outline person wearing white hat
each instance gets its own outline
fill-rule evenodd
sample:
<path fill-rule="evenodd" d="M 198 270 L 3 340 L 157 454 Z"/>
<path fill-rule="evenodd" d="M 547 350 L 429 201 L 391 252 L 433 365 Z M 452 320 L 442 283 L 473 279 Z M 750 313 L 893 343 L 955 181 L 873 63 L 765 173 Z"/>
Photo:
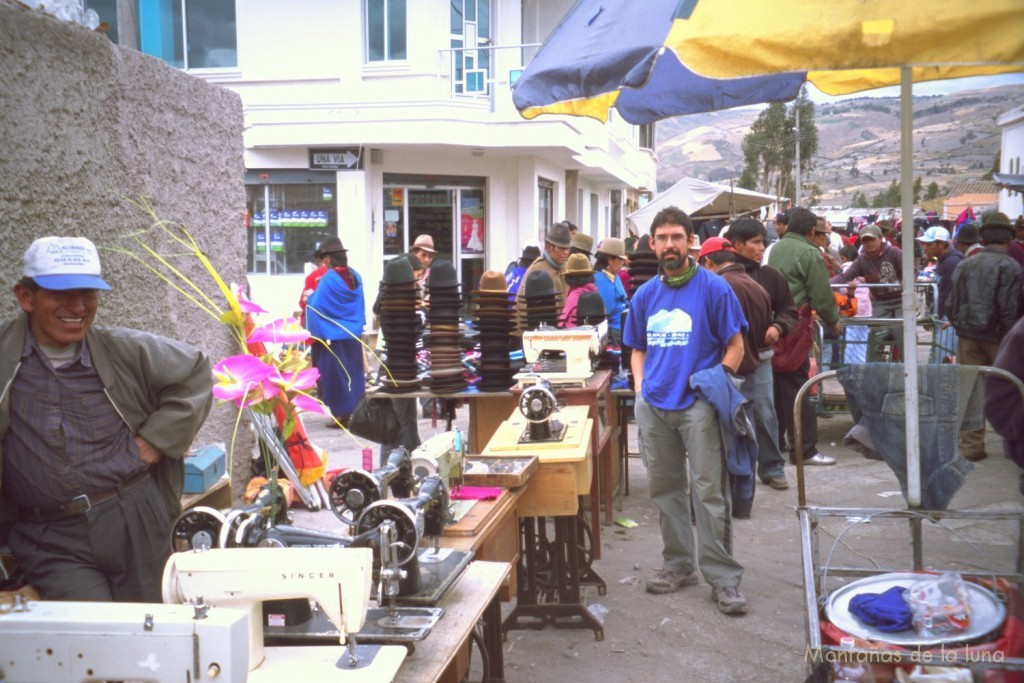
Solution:
<path fill-rule="evenodd" d="M 924 254 L 928 259 L 937 261 L 935 272 L 938 282 L 938 293 L 937 310 L 940 318 L 945 319 L 946 314 L 945 310 L 948 297 L 951 290 L 952 273 L 965 257 L 963 253 L 958 250 L 951 248 L 951 240 L 948 230 L 941 226 L 932 226 L 927 229 L 923 235 L 915 239 L 921 243 Z"/>
<path fill-rule="evenodd" d="M 161 602 L 162 569 L 171 550 L 168 540 L 174 518 L 180 513 L 184 455 L 212 406 L 212 374 L 207 356 L 190 345 L 134 330 L 93 326 L 101 290 L 112 289 L 102 277 L 96 246 L 82 237 L 46 237 L 35 240 L 25 253 L 23 276 L 12 289 L 24 314 L 0 324 L 0 516 L 0 545 L 8 544 L 27 581 L 47 600 Z"/>

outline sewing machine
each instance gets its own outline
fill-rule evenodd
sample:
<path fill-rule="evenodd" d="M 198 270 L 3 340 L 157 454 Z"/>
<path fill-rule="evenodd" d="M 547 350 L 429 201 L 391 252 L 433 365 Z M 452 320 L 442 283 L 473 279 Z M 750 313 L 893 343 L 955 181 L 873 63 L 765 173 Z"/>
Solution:
<path fill-rule="evenodd" d="M 203 680 L 225 683 L 244 683 L 247 679 L 249 634 L 244 611 L 222 607 L 128 603 L 106 603 L 21 600 L 18 595 L 14 602 L 0 607 L 0 680 L 24 683 L 71 683 L 102 680 L 126 680 L 159 683 L 192 683 Z"/>
<path fill-rule="evenodd" d="M 431 436 L 411 453 L 413 475 L 421 479 L 428 476 L 439 475 L 451 488 L 454 481 L 462 479 L 462 464 L 468 444 L 459 428 Z"/>
<path fill-rule="evenodd" d="M 564 438 L 567 426 L 552 417 L 559 410 L 551 383 L 537 375 L 533 384 L 524 388 L 518 402 L 518 409 L 520 413 L 527 421 L 527 426 L 518 440 L 518 444 L 549 442 L 559 442 Z"/>
<path fill-rule="evenodd" d="M 174 605 L 187 602 L 240 609 L 247 614 L 249 682 L 278 681 L 289 676 L 310 681 L 391 681 L 405 657 L 405 649 L 397 646 L 358 645 L 354 636 L 363 626 L 371 596 L 373 553 L 369 548 L 265 548 L 222 548 L 173 554 L 165 566 L 163 577 L 163 600 Z M 262 604 L 265 600 L 312 598 L 340 631 L 339 646 L 265 647 L 262 620 Z"/>
<path fill-rule="evenodd" d="M 370 505 L 387 498 L 389 491 L 399 498 L 408 497 L 411 493 L 415 482 L 412 459 L 404 448 L 400 447 L 390 450 L 386 464 L 370 472 L 360 469 L 348 469 L 334 477 L 328 490 L 330 507 L 336 517 L 351 528 Z"/>
<path fill-rule="evenodd" d="M 607 323 L 603 322 L 597 326 L 582 326 L 570 329 L 556 329 L 544 327 L 536 330 L 524 331 L 522 337 L 524 358 L 526 362 L 521 372 L 514 376 L 520 381 L 520 385 L 532 375 L 539 375 L 553 384 L 575 384 L 584 385 L 592 373 L 594 360 L 601 353 L 607 333 Z"/>

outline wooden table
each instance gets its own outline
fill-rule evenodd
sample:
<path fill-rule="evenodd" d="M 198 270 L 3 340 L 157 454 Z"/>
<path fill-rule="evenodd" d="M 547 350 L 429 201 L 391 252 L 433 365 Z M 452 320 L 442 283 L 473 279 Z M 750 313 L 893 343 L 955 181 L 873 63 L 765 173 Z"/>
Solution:
<path fill-rule="evenodd" d="M 505 562 L 510 565 L 510 571 L 499 592 L 500 601 L 507 602 L 515 595 L 517 583 L 517 564 L 520 556 L 518 503 L 526 489 L 524 485 L 516 489 L 503 489 L 498 499 L 477 501 L 469 513 L 456 524 L 446 527 L 438 542 L 441 547 L 462 550 L 473 550 L 475 560 Z"/>
<path fill-rule="evenodd" d="M 186 494 L 181 497 L 182 509 L 184 510 L 198 506 L 204 506 L 219 510 L 232 507 L 230 479 L 226 473 L 204 492 L 195 494 Z"/>
<path fill-rule="evenodd" d="M 510 564 L 502 562 L 473 561 L 438 606 L 444 609 L 444 615 L 425 640 L 416 644 L 415 651 L 405 659 L 394 681 L 398 683 L 430 683 L 434 682 L 455 683 L 464 679 L 468 671 L 470 636 L 480 620 L 484 621 L 483 638 L 490 663 L 490 675 L 486 683 L 500 683 L 504 681 L 500 602 L 497 593 L 509 576 Z"/>

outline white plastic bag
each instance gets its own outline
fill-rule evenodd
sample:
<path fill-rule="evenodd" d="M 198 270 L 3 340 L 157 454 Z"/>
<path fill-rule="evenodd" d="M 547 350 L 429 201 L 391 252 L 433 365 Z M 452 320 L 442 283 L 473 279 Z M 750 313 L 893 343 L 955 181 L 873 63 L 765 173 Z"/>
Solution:
<path fill-rule="evenodd" d="M 932 637 L 955 633 L 967 629 L 970 624 L 970 601 L 967 589 L 961 576 L 954 572 L 945 572 L 936 576 L 929 576 L 914 583 L 904 592 L 904 597 L 912 612 L 912 622 L 915 629 L 921 636 Z"/>

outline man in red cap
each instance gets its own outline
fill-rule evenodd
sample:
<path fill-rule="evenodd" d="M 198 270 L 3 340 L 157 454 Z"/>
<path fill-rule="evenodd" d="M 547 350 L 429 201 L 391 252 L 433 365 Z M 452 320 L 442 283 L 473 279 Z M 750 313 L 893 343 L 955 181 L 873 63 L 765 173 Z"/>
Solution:
<path fill-rule="evenodd" d="M 761 364 L 758 351 L 771 324 L 772 304 L 767 291 L 747 274 L 745 268 L 737 262 L 737 255 L 731 243 L 723 237 L 710 237 L 703 244 L 698 256 L 698 264 L 724 278 L 736 295 L 748 324 L 744 339 L 744 352 L 737 373 L 742 379 L 740 390 L 749 403 L 747 407 L 749 413 L 755 398 L 755 372 Z M 739 499 L 734 493 L 733 517 L 749 518 L 753 498 L 746 500 Z M 784 488 L 777 484 L 774 488 Z"/>

